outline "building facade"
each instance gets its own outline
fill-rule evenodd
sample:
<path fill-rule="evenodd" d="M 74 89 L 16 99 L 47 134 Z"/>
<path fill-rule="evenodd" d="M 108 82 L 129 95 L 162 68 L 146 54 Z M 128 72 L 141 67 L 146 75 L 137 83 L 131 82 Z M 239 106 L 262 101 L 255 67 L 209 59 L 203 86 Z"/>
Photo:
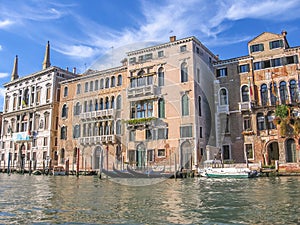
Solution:
<path fill-rule="evenodd" d="M 287 32 L 284 31 L 280 34 L 276 34 L 265 32 L 248 42 L 249 55 L 226 60 L 221 60 L 214 64 L 217 81 L 215 85 L 215 93 L 218 100 L 216 113 L 223 115 L 223 125 L 217 128 L 220 134 L 225 129 L 224 135 L 219 144 L 225 160 L 233 160 L 239 162 L 260 162 L 265 165 L 273 165 L 277 159 L 281 163 L 290 163 L 299 161 L 299 121 L 300 111 L 299 104 L 300 100 L 299 91 L 300 86 L 299 75 L 299 47 L 290 47 L 287 40 Z"/>
<path fill-rule="evenodd" d="M 19 77 L 18 72 L 18 56 L 15 60 L 10 82 L 4 84 L 5 91 L 4 110 L 2 117 L 3 126 L 2 131 L 1 163 L 3 166 L 9 164 L 11 168 L 20 169 L 27 169 L 30 167 L 33 169 L 39 169 L 50 165 L 50 159 L 55 159 L 55 155 L 57 151 L 57 143 L 58 108 L 60 93 L 60 81 L 75 77 L 75 74 L 59 68 L 50 65 L 50 45 L 48 41 L 46 49 L 42 70 L 24 77 Z M 55 160 L 52 160 L 52 164 L 56 164 Z"/>

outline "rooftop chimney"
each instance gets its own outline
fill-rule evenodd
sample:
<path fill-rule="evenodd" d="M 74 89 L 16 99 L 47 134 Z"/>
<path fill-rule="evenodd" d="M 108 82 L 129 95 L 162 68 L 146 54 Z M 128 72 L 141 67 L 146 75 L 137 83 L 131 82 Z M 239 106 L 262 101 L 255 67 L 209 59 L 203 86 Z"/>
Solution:
<path fill-rule="evenodd" d="M 46 47 L 46 48 L 43 64 L 43 69 L 48 69 L 46 68 L 50 67 L 51 63 L 50 62 L 50 45 L 49 40 Z"/>
<path fill-rule="evenodd" d="M 285 37 L 287 35 L 287 31 L 284 30 L 280 33 Z"/>
<path fill-rule="evenodd" d="M 16 55 L 14 62 L 13 70 L 11 76 L 11 81 L 12 81 L 19 78 L 18 73 L 18 56 Z"/>
<path fill-rule="evenodd" d="M 171 36 L 170 38 L 170 42 L 172 42 L 176 41 L 176 36 Z"/>

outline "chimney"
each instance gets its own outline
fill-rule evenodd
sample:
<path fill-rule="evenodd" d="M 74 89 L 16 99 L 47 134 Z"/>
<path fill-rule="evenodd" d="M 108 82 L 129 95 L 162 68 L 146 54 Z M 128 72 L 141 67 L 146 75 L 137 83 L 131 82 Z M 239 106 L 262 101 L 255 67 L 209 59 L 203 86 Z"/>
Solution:
<path fill-rule="evenodd" d="M 73 70 L 73 74 L 76 74 L 76 67 L 74 67 Z"/>
<path fill-rule="evenodd" d="M 280 33 L 285 37 L 287 35 L 287 31 L 284 30 Z"/>
<path fill-rule="evenodd" d="M 170 36 L 170 42 L 172 42 L 176 41 L 176 36 Z"/>
<path fill-rule="evenodd" d="M 46 48 L 43 64 L 43 69 L 48 69 L 46 68 L 50 67 L 51 63 L 50 62 L 50 45 L 49 40 L 46 46 Z"/>

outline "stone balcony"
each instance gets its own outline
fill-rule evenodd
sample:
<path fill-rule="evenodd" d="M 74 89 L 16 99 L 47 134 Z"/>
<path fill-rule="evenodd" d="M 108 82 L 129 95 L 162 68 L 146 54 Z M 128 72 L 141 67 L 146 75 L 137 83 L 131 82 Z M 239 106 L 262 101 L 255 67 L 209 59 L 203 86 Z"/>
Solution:
<path fill-rule="evenodd" d="M 218 114 L 223 113 L 224 113 L 228 114 L 229 112 L 229 105 L 218 105 L 217 108 L 217 113 L 220 113 Z"/>
<path fill-rule="evenodd" d="M 145 97 L 149 98 L 150 97 L 156 97 L 159 93 L 159 88 L 155 85 L 149 85 L 145 86 L 131 88 L 127 88 L 127 98 L 131 100 L 142 99 Z"/>
<path fill-rule="evenodd" d="M 98 144 L 113 143 L 113 145 L 116 141 L 116 135 L 102 135 L 100 136 L 95 136 L 85 137 L 81 137 L 79 140 L 80 144 L 85 145 L 94 145 Z"/>
<path fill-rule="evenodd" d="M 251 102 L 240 102 L 238 103 L 239 105 L 239 111 L 242 111 L 240 112 L 245 111 L 250 111 L 251 109 Z"/>
<path fill-rule="evenodd" d="M 103 109 L 105 110 L 100 110 L 89 112 L 81 113 L 80 115 L 80 119 L 83 120 L 87 120 L 99 118 L 103 118 L 114 117 L 115 113 L 115 109 Z"/>

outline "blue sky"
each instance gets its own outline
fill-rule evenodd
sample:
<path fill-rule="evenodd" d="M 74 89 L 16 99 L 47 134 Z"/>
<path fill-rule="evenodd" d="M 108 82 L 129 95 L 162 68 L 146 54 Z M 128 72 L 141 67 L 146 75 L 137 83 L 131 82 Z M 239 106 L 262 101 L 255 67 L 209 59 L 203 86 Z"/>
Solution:
<path fill-rule="evenodd" d="M 290 46 L 300 46 L 300 0 L 218 0 L 214 1 L 204 0 L 112 0 L 108 1 L 102 0 L 12 0 L 0 0 L 0 80 L 1 84 L 9 82 L 15 56 L 19 55 L 19 76 L 21 77 L 41 70 L 46 44 L 49 39 L 51 47 L 51 64 L 63 68 L 71 68 L 76 67 L 78 72 L 83 72 L 89 68 L 94 68 L 109 58 L 114 60 L 125 50 L 132 50 L 149 43 L 161 43 L 168 42 L 169 36 L 176 35 L 177 39 L 191 36 L 195 36 L 215 54 L 219 54 L 221 59 L 225 59 L 247 55 L 247 42 L 263 32 L 281 33 L 282 29 L 288 32 L 288 39 Z M 3 106 L 3 88 L 0 88 L 0 111 Z M 112 61 L 110 66 L 118 66 L 117 60 Z"/>

